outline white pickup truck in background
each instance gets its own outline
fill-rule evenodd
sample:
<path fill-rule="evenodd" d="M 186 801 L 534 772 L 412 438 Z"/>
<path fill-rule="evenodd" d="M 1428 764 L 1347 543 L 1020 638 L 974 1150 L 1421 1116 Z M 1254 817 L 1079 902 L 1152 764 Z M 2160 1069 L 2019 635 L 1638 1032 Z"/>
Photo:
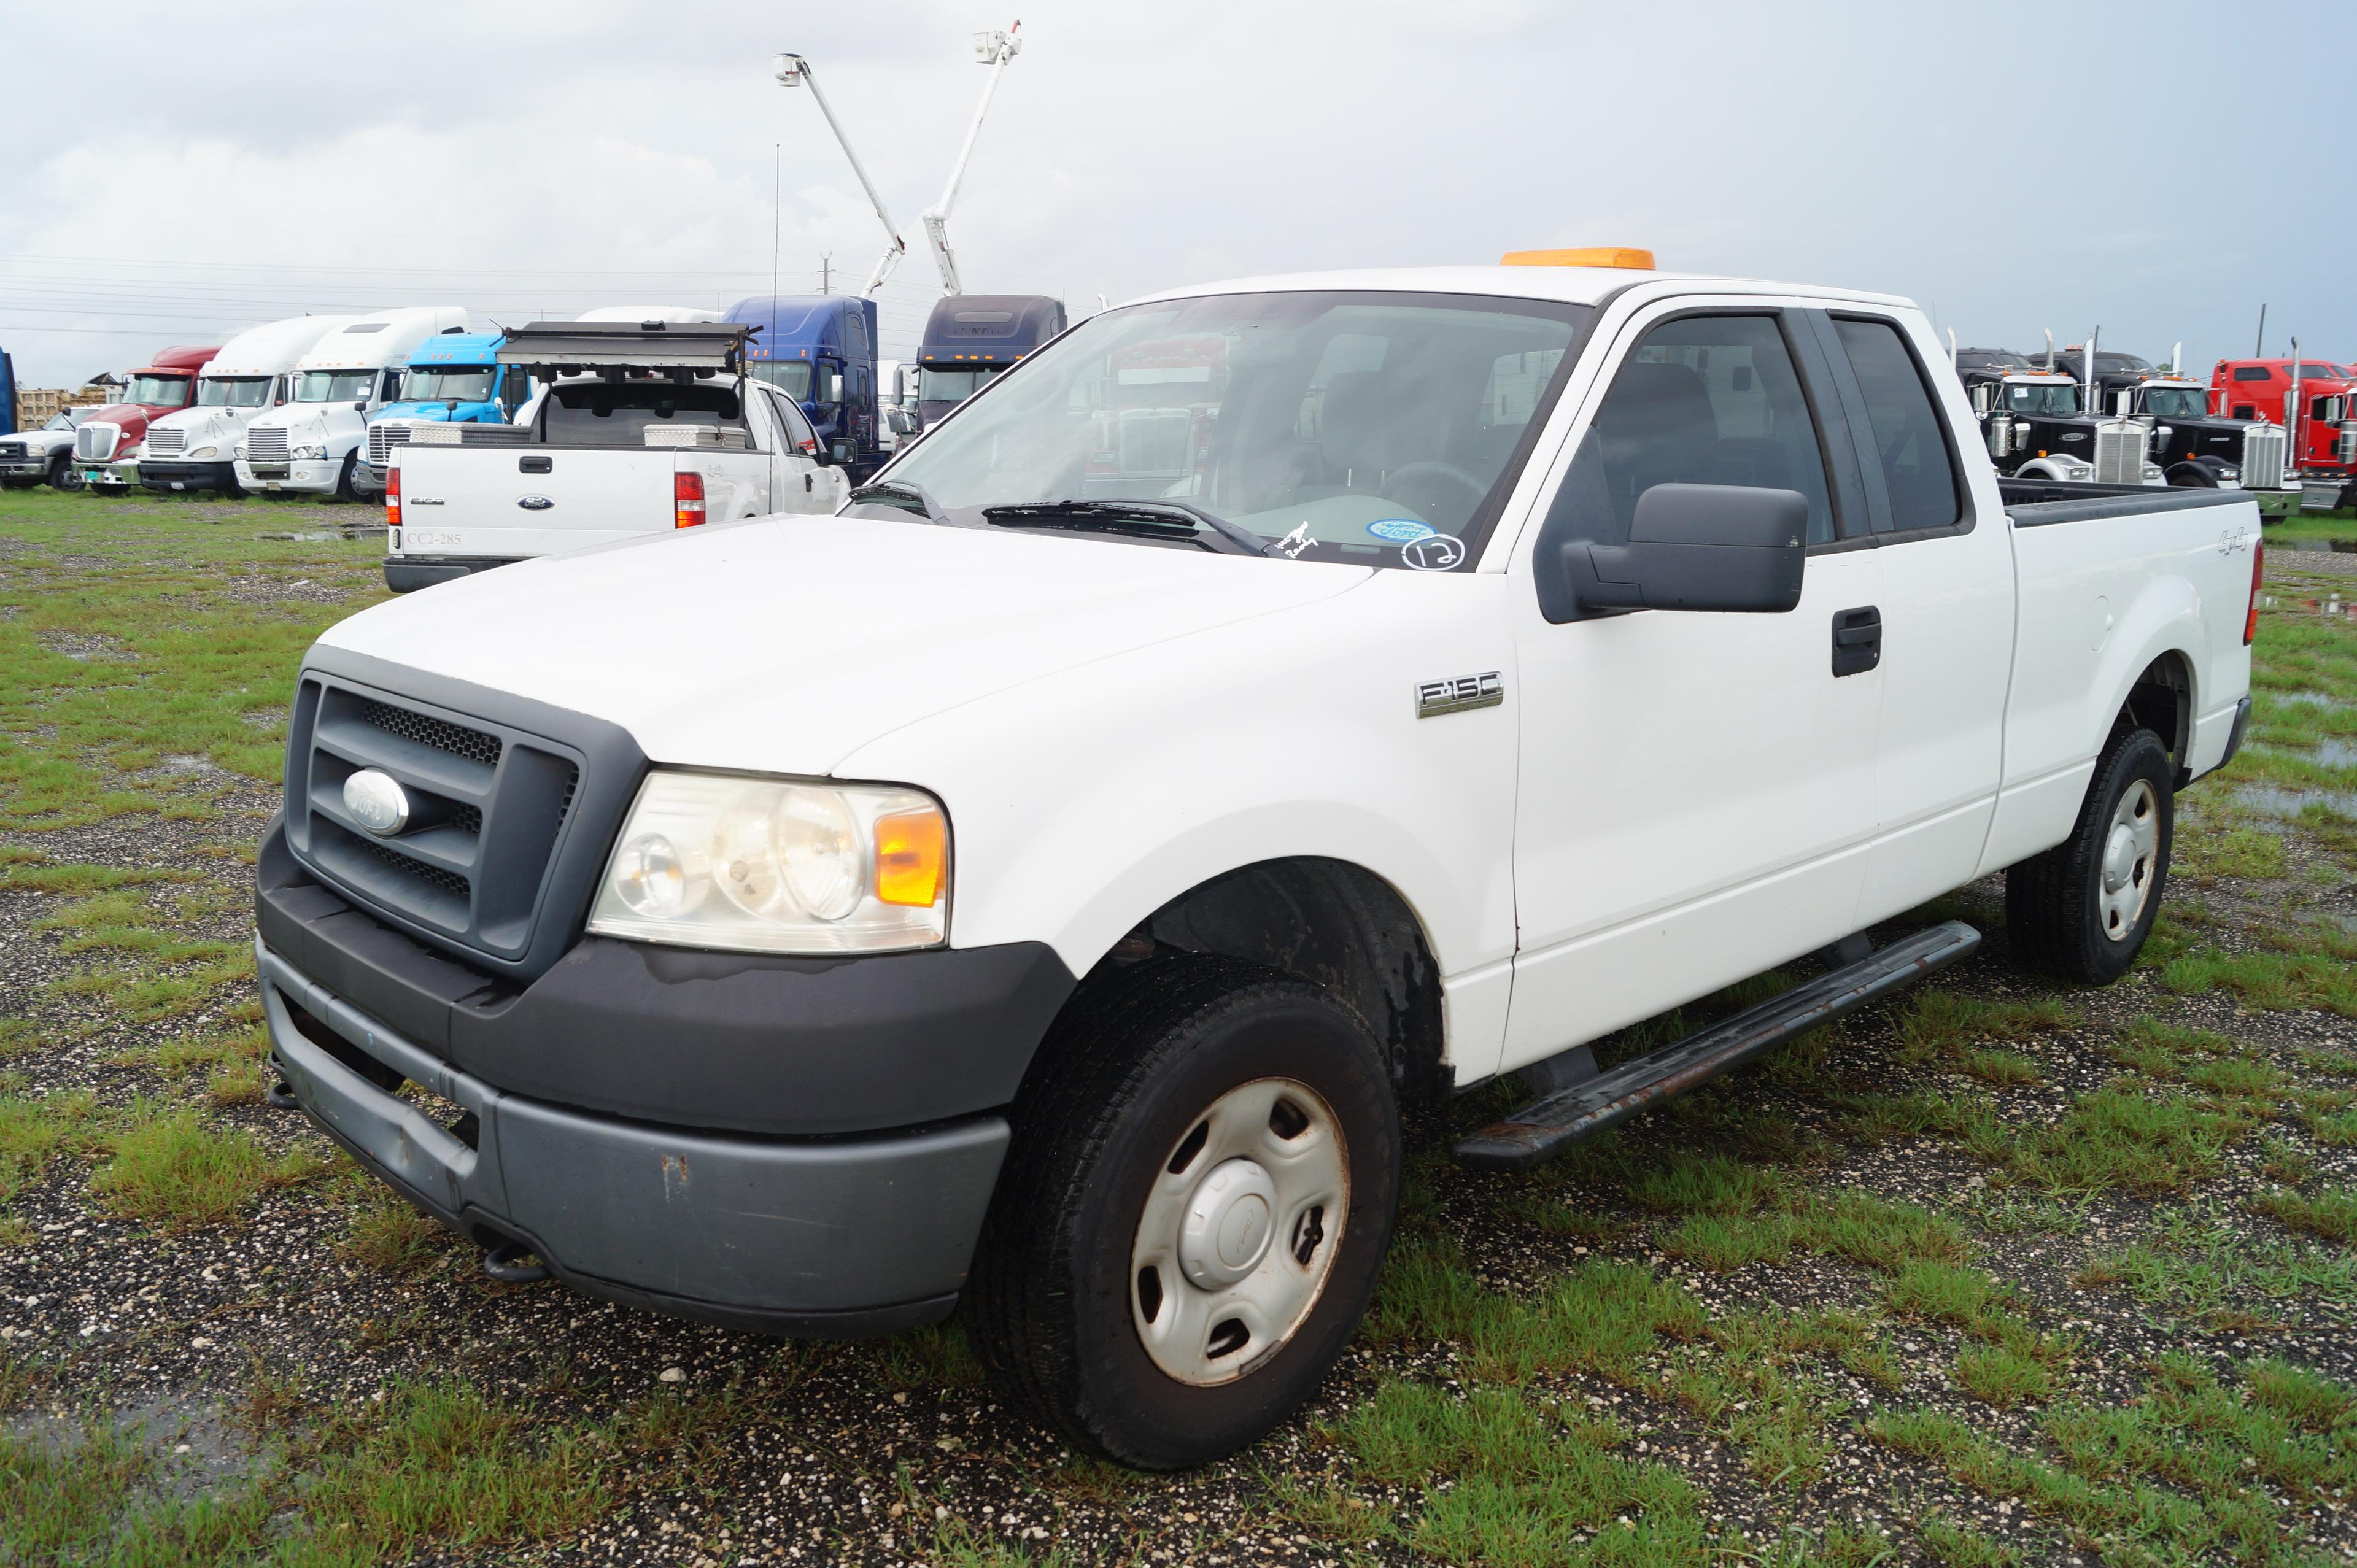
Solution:
<path fill-rule="evenodd" d="M 1006 1396 L 1093 1454 L 1158 1469 L 1207 1462 L 1265 1434 L 1318 1388 L 1373 1296 L 1400 1194 L 1404 1112 L 1519 1073 L 1530 1102 L 1455 1144 L 1465 1163 L 1518 1168 L 1971 950 L 1978 932 L 1910 911 L 2002 871 L 2011 957 L 2083 984 L 2124 973 L 2161 906 L 2178 789 L 2231 759 L 2247 725 L 2260 519 L 2245 491 L 1999 482 L 1923 315 L 1904 300 L 1832 288 L 1556 264 L 1321 274 L 1187 289 L 1103 311 L 966 401 L 830 518 L 779 518 L 529 564 L 368 609 L 327 631 L 306 657 L 290 722 L 285 810 L 259 852 L 257 952 L 274 1058 L 292 1094 L 376 1174 L 510 1266 L 525 1251 L 581 1289 L 647 1306 L 802 1336 L 890 1332 L 955 1311 Z M 588 381 L 543 434 L 614 418 L 607 444 L 404 449 L 412 501 L 511 511 L 519 486 L 596 515 L 612 496 L 658 513 L 704 448 L 638 448 L 652 394 L 735 388 L 671 378 Z M 1589 1041 L 1795 960 L 1823 971 L 1720 1025 L 1600 1071 Z M 407 1079 L 466 1109 L 446 1126 L 398 1091 Z"/>
<path fill-rule="evenodd" d="M 522 367 L 544 386 L 510 424 L 418 424 L 407 445 L 393 446 L 387 481 L 387 585 L 402 593 L 528 558 L 696 526 L 780 512 L 832 514 L 849 493 L 842 469 L 829 464 L 806 417 L 789 397 L 743 374 L 743 325 L 651 318 L 640 321 L 540 322 L 509 331 L 496 356 L 500 364 Z"/>

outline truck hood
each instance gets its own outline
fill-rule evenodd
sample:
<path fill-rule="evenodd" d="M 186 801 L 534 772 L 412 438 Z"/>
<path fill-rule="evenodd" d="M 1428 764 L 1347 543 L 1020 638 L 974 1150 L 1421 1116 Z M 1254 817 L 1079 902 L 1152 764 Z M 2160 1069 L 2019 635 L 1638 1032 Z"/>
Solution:
<path fill-rule="evenodd" d="M 1096 540 L 841 517 L 774 517 L 533 560 L 461 579 L 370 608 L 331 628 L 319 642 L 588 714 L 624 726 L 655 762 L 819 776 L 877 736 L 990 693 L 1118 653 L 1328 598 L 1369 580 L 1372 568 L 1212 554 Z"/>
<path fill-rule="evenodd" d="M 486 402 L 460 402 L 454 412 L 446 401 L 393 403 L 371 414 L 369 421 L 372 424 L 382 420 L 397 419 L 414 423 L 456 422 L 464 423 L 505 423 L 504 416 L 494 413 L 496 405 Z"/>

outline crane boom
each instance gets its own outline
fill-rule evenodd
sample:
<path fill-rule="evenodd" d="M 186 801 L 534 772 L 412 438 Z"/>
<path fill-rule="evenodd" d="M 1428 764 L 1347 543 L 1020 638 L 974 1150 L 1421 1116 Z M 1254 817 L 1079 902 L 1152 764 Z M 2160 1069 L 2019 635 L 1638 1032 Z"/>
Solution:
<path fill-rule="evenodd" d="M 973 36 L 975 61 L 990 67 L 990 75 L 941 199 L 920 215 L 945 293 L 954 295 L 963 293 L 945 227 L 981 127 L 1006 64 L 1020 50 L 1019 19 L 1008 30 L 978 32 Z"/>
<path fill-rule="evenodd" d="M 883 285 L 908 250 L 905 242 L 855 151 L 818 83 L 813 70 L 804 57 L 788 52 L 773 57 L 773 74 L 782 86 L 806 84 L 840 144 L 888 235 L 888 243 L 871 274 L 863 292 L 873 294 Z"/>

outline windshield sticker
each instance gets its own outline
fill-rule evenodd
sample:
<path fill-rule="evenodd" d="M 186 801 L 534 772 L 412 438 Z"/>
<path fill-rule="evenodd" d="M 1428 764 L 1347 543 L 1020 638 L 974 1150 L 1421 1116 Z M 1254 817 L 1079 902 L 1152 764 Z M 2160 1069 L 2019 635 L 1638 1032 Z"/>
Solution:
<path fill-rule="evenodd" d="M 1425 571 L 1447 571 L 1459 564 L 1465 558 L 1466 551 L 1462 541 L 1451 535 L 1432 533 L 1400 546 L 1403 564 L 1411 568 Z"/>
<path fill-rule="evenodd" d="M 1275 542 L 1275 548 L 1282 552 L 1290 559 L 1296 558 L 1314 542 L 1308 521 L 1305 520 L 1281 539 Z"/>
<path fill-rule="evenodd" d="M 1366 533 L 1394 543 L 1405 544 L 1436 535 L 1437 531 L 1420 520 L 1410 518 L 1387 518 L 1366 524 Z"/>

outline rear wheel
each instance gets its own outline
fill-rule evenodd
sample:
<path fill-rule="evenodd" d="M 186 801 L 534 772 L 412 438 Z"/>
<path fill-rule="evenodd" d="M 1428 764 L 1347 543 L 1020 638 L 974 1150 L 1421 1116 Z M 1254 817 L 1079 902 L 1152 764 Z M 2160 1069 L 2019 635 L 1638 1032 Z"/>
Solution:
<path fill-rule="evenodd" d="M 2165 746 L 2152 731 L 2137 729 L 2119 733 L 2100 758 L 2071 839 L 2008 870 L 2007 880 L 2007 927 L 2014 955 L 2026 968 L 2087 985 L 2110 983 L 2130 967 L 2151 929 L 2164 894 L 2173 835 L 2172 762 Z"/>
<path fill-rule="evenodd" d="M 1175 1469 L 1218 1459 L 1257 1439 L 1310 1397 L 1365 1312 L 1389 1242 L 1399 1180 L 1400 1124 L 1383 1053 L 1360 1022 L 1321 988 L 1232 960 L 1189 956 L 1152 961 L 1115 976 L 1066 1010 L 1016 1109 L 1017 1137 L 999 1181 L 963 1310 L 974 1344 L 1008 1398 L 1096 1455 L 1149 1469 Z"/>

